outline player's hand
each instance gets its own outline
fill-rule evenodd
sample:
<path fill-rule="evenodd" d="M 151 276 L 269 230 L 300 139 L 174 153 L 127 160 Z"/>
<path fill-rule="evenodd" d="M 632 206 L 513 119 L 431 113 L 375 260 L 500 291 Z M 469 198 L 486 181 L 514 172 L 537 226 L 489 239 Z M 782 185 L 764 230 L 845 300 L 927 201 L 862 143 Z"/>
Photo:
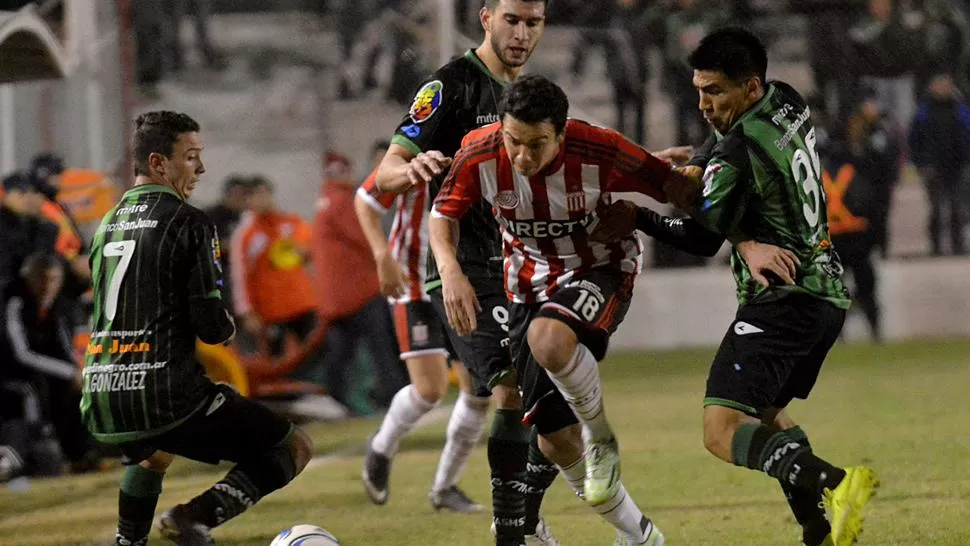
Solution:
<path fill-rule="evenodd" d="M 389 253 L 385 252 L 378 257 L 377 264 L 378 275 L 381 294 L 387 297 L 393 297 L 397 298 L 403 296 L 406 290 L 406 276 L 401 266 L 393 256 Z"/>
<path fill-rule="evenodd" d="M 700 192 L 700 182 L 703 171 L 700 167 L 693 166 L 689 166 L 675 169 L 683 176 L 670 176 L 664 181 L 663 189 L 668 201 L 682 210 L 687 211 L 692 210 Z"/>
<path fill-rule="evenodd" d="M 473 288 L 465 275 L 460 273 L 456 273 L 446 277 L 442 276 L 442 290 L 445 308 L 449 324 L 459 335 L 466 336 L 477 329 L 477 314 L 481 311 L 481 307 Z"/>
<path fill-rule="evenodd" d="M 676 165 L 684 164 L 692 157 L 694 150 L 693 146 L 687 145 L 668 148 L 656 152 L 652 152 L 653 155 L 663 160 Z"/>
<path fill-rule="evenodd" d="M 259 337 L 262 333 L 264 329 L 264 325 L 257 313 L 251 311 L 242 316 L 243 326 L 244 328 L 249 335 L 255 337 Z"/>
<path fill-rule="evenodd" d="M 602 202 L 597 206 L 598 224 L 589 237 L 590 241 L 604 244 L 616 241 L 633 233 L 636 228 L 637 205 L 629 201 L 620 200 L 607 205 Z"/>
<path fill-rule="evenodd" d="M 794 285 L 797 272 L 800 261 L 794 253 L 787 249 L 768 244 L 760 243 L 753 240 L 736 243 L 735 247 L 744 259 L 754 280 L 767 289 L 771 283 L 766 274 L 770 272 L 789 285 Z"/>
<path fill-rule="evenodd" d="M 426 151 L 418 154 L 408 163 L 407 174 L 409 181 L 412 186 L 416 186 L 425 183 L 429 183 L 435 178 L 444 174 L 451 164 L 452 159 L 435 150 Z"/>

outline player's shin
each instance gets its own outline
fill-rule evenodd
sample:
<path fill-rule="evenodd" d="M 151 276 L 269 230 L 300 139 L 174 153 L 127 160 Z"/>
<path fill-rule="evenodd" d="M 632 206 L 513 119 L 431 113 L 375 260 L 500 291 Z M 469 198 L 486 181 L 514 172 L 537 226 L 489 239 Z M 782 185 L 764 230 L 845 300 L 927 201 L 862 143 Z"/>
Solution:
<path fill-rule="evenodd" d="M 734 464 L 761 471 L 791 486 L 817 495 L 824 488 L 835 489 L 845 475 L 845 471 L 815 456 L 809 447 L 800 443 L 785 432 L 780 432 L 761 424 L 746 423 L 741 425 L 734 433 L 732 440 L 732 460 Z"/>
<path fill-rule="evenodd" d="M 487 413 L 490 398 L 484 397 L 477 397 L 461 391 L 447 426 L 447 440 L 441 455 L 433 486 L 431 491 L 438 492 L 443 491 L 455 485 L 459 479 L 467 463 L 473 449 L 480 439 L 487 422 Z"/>
<path fill-rule="evenodd" d="M 119 520 L 115 543 L 120 546 L 144 546 L 147 542 L 159 496 L 161 492 L 164 473 L 146 469 L 137 465 L 133 465 L 126 468 L 121 480 L 119 495 Z"/>
<path fill-rule="evenodd" d="M 607 421 L 603 405 L 598 363 L 590 351 L 582 343 L 577 343 L 573 352 L 565 366 L 555 372 L 548 372 L 550 377 L 583 424 L 588 441 L 599 443 L 605 443 L 613 440 L 613 434 Z M 533 337 L 530 330 L 530 345 Z M 540 358 L 537 353 L 536 358 Z"/>
<path fill-rule="evenodd" d="M 625 540 L 625 544 L 641 544 L 654 532 L 653 523 L 646 517 L 626 490 L 624 486 L 620 484 L 615 494 L 604 502 L 593 506 L 594 510 L 604 519 L 613 526 L 619 536 Z"/>
<path fill-rule="evenodd" d="M 395 454 L 402 438 L 413 429 L 419 419 L 435 407 L 436 403 L 430 402 L 422 398 L 413 385 L 407 385 L 396 394 L 378 432 L 373 438 L 372 447 L 378 453 L 391 457 Z"/>
<path fill-rule="evenodd" d="M 521 422 L 523 414 L 522 410 L 498 408 L 495 413 L 488 439 L 488 459 L 491 472 L 492 499 L 493 505 L 493 521 L 496 533 L 496 545 L 501 546 L 519 546 L 524 542 L 525 526 L 525 499 L 524 495 L 528 439 L 525 429 Z"/>
<path fill-rule="evenodd" d="M 825 538 L 831 531 L 831 526 L 826 518 L 824 509 L 821 505 L 821 495 L 798 488 L 782 479 L 779 482 L 794 516 L 796 520 L 803 529 L 803 542 L 809 546 L 818 546 L 822 544 Z M 800 427 L 796 426 L 785 430 L 785 433 L 795 441 L 811 449 L 807 435 Z"/>
<path fill-rule="evenodd" d="M 185 505 L 184 512 L 191 520 L 202 524 L 209 528 L 215 527 L 242 513 L 267 495 L 289 483 L 300 472 L 287 441 L 270 452 L 239 463 L 220 481 Z"/>
<path fill-rule="evenodd" d="M 530 534 L 537 526 L 540 519 L 540 510 L 546 491 L 553 483 L 559 472 L 558 467 L 548 460 L 539 448 L 537 431 L 533 428 L 530 439 L 526 472 L 525 522 L 526 528 Z"/>

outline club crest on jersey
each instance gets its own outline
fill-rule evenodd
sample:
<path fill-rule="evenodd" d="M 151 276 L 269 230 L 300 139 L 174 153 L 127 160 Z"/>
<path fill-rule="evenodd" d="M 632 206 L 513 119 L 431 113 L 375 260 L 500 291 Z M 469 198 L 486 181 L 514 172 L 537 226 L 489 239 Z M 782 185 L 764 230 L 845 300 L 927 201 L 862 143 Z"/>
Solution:
<path fill-rule="evenodd" d="M 714 177 L 724 168 L 721 164 L 713 163 L 708 165 L 704 172 L 702 180 L 703 186 L 702 197 L 708 197 L 713 190 Z"/>
<path fill-rule="evenodd" d="M 497 193 L 495 197 L 495 205 L 504 209 L 515 209 L 519 203 L 518 195 L 513 191 L 509 190 L 505 190 Z"/>
<path fill-rule="evenodd" d="M 443 83 L 437 79 L 424 85 L 416 94 L 409 111 L 409 116 L 414 123 L 419 124 L 429 119 L 440 106 L 442 99 Z"/>
<path fill-rule="evenodd" d="M 567 207 L 570 212 L 578 212 L 586 210 L 585 192 L 580 191 L 578 192 L 570 192 L 566 194 L 566 201 Z"/>
<path fill-rule="evenodd" d="M 416 345 L 422 345 L 428 343 L 430 337 L 429 332 L 429 328 L 427 324 L 419 323 L 412 326 L 412 337 L 411 341 Z"/>

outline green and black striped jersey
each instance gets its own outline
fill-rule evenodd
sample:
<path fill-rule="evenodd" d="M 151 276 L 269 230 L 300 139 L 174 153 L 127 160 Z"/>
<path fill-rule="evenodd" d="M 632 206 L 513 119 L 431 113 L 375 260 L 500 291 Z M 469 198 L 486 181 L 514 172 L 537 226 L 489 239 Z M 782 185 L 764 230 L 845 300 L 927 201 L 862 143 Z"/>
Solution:
<path fill-rule="evenodd" d="M 731 258 L 740 304 L 777 299 L 793 292 L 805 293 L 828 301 L 842 308 L 849 308 L 850 300 L 842 279 L 843 268 L 832 246 L 827 224 L 825 196 L 821 183 L 822 171 L 818 154 L 815 149 L 816 137 L 808 106 L 796 91 L 783 82 L 770 82 L 764 97 L 749 110 L 724 134 L 715 133 L 713 147 L 700 153 L 701 161 L 692 158 L 691 164 L 704 164 L 703 188 L 696 204 L 698 220 L 711 229 L 728 237 L 741 233 L 760 241 L 793 250 L 801 262 L 794 286 L 775 284 L 765 290 L 752 277 L 746 264 L 736 250 Z"/>
<path fill-rule="evenodd" d="M 94 306 L 91 340 L 86 351 L 81 409 L 84 424 L 98 440 L 116 444 L 153 436 L 174 428 L 203 404 L 212 384 L 195 358 L 196 337 L 189 306 L 201 299 L 221 299 L 222 276 L 219 244 L 215 229 L 204 213 L 183 201 L 172 189 L 158 185 L 139 185 L 126 192 L 116 206 L 105 216 L 93 239 L 91 253 Z"/>

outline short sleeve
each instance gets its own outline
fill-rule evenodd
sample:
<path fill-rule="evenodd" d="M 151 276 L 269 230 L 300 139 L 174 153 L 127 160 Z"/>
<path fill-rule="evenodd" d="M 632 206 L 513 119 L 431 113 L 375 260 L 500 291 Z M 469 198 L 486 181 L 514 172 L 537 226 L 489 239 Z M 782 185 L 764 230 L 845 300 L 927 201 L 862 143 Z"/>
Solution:
<path fill-rule="evenodd" d="M 456 82 L 447 81 L 440 74 L 436 73 L 419 87 L 413 99 L 408 112 L 399 123 L 391 142 L 402 146 L 415 154 L 435 148 L 433 143 L 441 141 L 436 137 L 440 132 L 449 130 L 448 123 L 454 119 L 447 114 L 461 101 L 461 86 Z"/>
<path fill-rule="evenodd" d="M 206 218 L 200 214 L 198 218 L 191 220 L 193 223 L 188 240 L 191 263 L 189 275 L 188 293 L 191 300 L 208 299 L 222 299 L 223 277 L 220 240 L 213 224 Z"/>

